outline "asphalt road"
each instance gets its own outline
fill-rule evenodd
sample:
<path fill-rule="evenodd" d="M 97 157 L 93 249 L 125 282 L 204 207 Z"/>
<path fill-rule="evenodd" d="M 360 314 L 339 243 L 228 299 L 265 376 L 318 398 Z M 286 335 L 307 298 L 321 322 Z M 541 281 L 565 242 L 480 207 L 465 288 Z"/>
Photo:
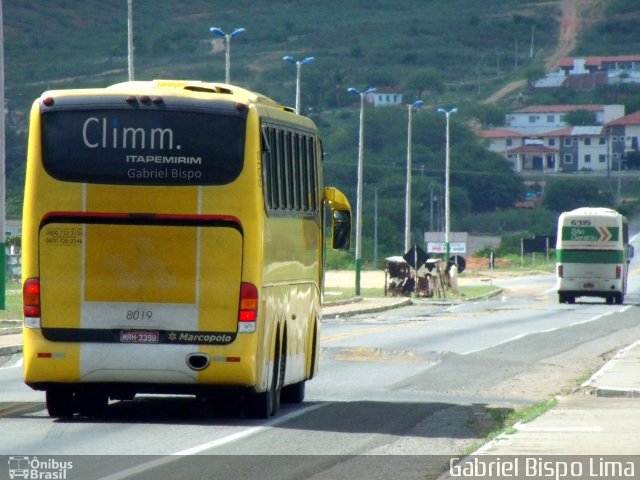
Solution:
<path fill-rule="evenodd" d="M 504 280 L 505 294 L 488 300 L 451 306 L 422 303 L 379 314 L 323 323 L 320 375 L 308 384 L 306 401 L 301 406 L 285 406 L 279 416 L 269 421 L 247 420 L 238 415 L 236 404 L 217 410 L 188 397 L 166 397 L 150 396 L 111 405 L 107 417 L 100 419 L 51 420 L 45 413 L 42 393 L 29 390 L 21 381 L 21 358 L 15 356 L 0 367 L 0 455 L 22 455 L 44 459 L 68 459 L 75 464 L 67 479 L 236 478 L 435 478 L 448 464 L 448 459 L 481 442 L 489 418 L 544 399 L 575 384 L 575 379 L 599 367 L 609 353 L 640 338 L 640 319 L 635 305 L 640 299 L 640 285 L 634 273 L 625 305 L 607 305 L 601 300 L 559 305 L 552 275 Z M 0 478 L 4 478 L 6 463 L 0 457 Z"/>

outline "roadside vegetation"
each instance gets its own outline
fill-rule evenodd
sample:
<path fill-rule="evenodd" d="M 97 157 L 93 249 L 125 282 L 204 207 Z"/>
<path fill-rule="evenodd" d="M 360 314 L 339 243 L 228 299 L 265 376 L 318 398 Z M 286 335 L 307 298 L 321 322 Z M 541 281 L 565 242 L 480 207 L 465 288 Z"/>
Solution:
<path fill-rule="evenodd" d="M 474 413 L 467 423 L 467 426 L 473 430 L 482 439 L 465 449 L 464 455 L 469 455 L 485 444 L 503 434 L 512 434 L 516 432 L 516 425 L 519 423 L 527 423 L 532 421 L 552 408 L 557 405 L 558 401 L 554 396 L 551 399 L 535 403 L 531 405 L 514 410 L 506 408 L 485 408 Z"/>
<path fill-rule="evenodd" d="M 7 320 L 18 320 L 22 318 L 22 297 L 19 282 L 11 282 L 6 284 L 5 310 L 0 310 L 0 328 L 7 327 L 12 327 L 19 326 L 14 322 L 7 322 Z"/>
<path fill-rule="evenodd" d="M 291 2 L 280 0 L 258 7 L 250 0 L 236 0 L 213 12 L 209 0 L 194 0 L 184 4 L 161 0 L 134 2 L 135 79 L 182 78 L 222 81 L 225 61 L 223 40 L 213 37 L 208 28 L 218 26 L 228 31 L 241 25 L 247 32 L 233 39 L 231 82 L 263 93 L 287 106 L 295 104 L 295 69 L 281 60 L 284 55 L 316 57 L 302 72 L 302 108 L 318 125 L 323 136 L 325 181 L 345 191 L 355 209 L 357 175 L 359 99 L 346 88 L 393 87 L 402 91 L 405 104 L 421 98 L 425 103 L 413 117 L 412 158 L 412 236 L 419 243 L 424 231 L 444 230 L 444 195 L 445 119 L 436 109 L 457 107 L 459 112 L 451 116 L 451 230 L 503 236 L 500 257 L 517 254 L 517 239 L 554 233 L 558 214 L 577 205 L 614 206 L 629 217 L 639 212 L 638 180 L 624 177 L 619 188 L 612 176 L 593 178 L 585 171 L 570 178 L 547 176 L 543 182 L 523 181 L 499 155 L 489 152 L 476 134 L 478 130 L 499 127 L 510 110 L 533 104 L 624 103 L 627 114 L 640 109 L 640 87 L 626 83 L 587 91 L 518 89 L 489 104 L 483 102 L 502 86 L 541 77 L 546 60 L 557 52 L 561 1 L 531 0 L 454 0 L 450 2 L 425 2 L 417 0 L 362 2 Z M 52 0 L 33 9 L 25 2 L 8 2 L 4 8 L 7 122 L 6 144 L 7 216 L 12 219 L 21 217 L 28 114 L 32 101 L 47 89 L 103 86 L 127 80 L 126 5 L 119 1 L 75 2 Z M 407 131 L 407 105 L 375 109 L 367 104 L 365 114 L 362 254 L 365 268 L 381 268 L 373 262 L 374 242 L 380 259 L 403 253 Z M 610 0 L 599 10 L 586 12 L 575 55 L 611 55 L 638 54 L 640 39 L 634 28 L 640 15 L 634 0 Z M 353 268 L 353 252 L 341 256 L 328 254 L 328 268 Z M 517 210 L 512 206 L 529 194 L 540 195 L 541 207 Z M 640 159 L 629 158 L 627 168 L 640 168 Z"/>
<path fill-rule="evenodd" d="M 397 296 L 398 299 L 409 298 L 420 301 L 451 301 L 472 300 L 496 293 L 501 289 L 492 285 L 467 285 L 461 286 L 458 293 L 454 293 L 447 289 L 445 296 L 441 298 L 436 296 L 432 298 L 416 297 L 405 297 L 401 295 Z M 326 287 L 324 299 L 325 305 L 333 302 L 354 299 L 354 289 L 350 287 L 348 288 L 338 288 Z M 384 286 L 380 288 L 361 288 L 361 297 L 372 298 L 380 298 L 384 297 Z"/>

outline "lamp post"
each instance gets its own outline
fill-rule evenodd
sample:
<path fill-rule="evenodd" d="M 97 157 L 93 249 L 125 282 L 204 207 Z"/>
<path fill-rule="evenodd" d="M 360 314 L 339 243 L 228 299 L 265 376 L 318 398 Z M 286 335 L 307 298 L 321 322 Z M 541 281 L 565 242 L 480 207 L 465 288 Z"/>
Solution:
<path fill-rule="evenodd" d="M 412 165 L 412 152 L 411 148 L 412 142 L 412 119 L 413 111 L 423 104 L 423 101 L 418 100 L 410 104 L 407 105 L 408 111 L 408 125 L 407 148 L 407 173 L 406 190 L 405 213 L 405 246 L 404 251 L 408 252 L 411 247 L 411 189 L 412 171 L 411 173 Z"/>
<path fill-rule="evenodd" d="M 133 31 L 133 0 L 128 0 L 127 4 L 128 6 L 128 80 L 133 82 L 134 78 L 134 54 Z"/>
<path fill-rule="evenodd" d="M 358 147 L 357 187 L 356 214 L 356 235 L 355 258 L 355 294 L 360 296 L 360 284 L 361 262 L 362 262 L 361 255 L 362 213 L 363 168 L 363 139 L 364 117 L 364 99 L 366 95 L 375 92 L 375 88 L 370 88 L 364 91 L 360 91 L 351 87 L 346 91 L 360 96 L 359 138 Z"/>
<path fill-rule="evenodd" d="M 235 37 L 245 32 L 247 30 L 244 28 L 236 28 L 231 34 L 227 34 L 218 27 L 211 27 L 209 31 L 214 34 L 224 38 L 225 42 L 225 83 L 230 84 L 230 46 L 231 38 Z"/>
<path fill-rule="evenodd" d="M 447 111 L 439 107 L 438 112 L 444 114 L 446 118 L 446 132 L 445 177 L 445 260 L 448 261 L 450 257 L 450 189 L 449 185 L 450 171 L 450 115 L 457 112 L 457 107 Z"/>
<path fill-rule="evenodd" d="M 300 114 L 301 94 L 300 82 L 301 74 L 301 66 L 311 62 L 316 59 L 313 57 L 308 57 L 300 61 L 296 61 L 293 56 L 284 56 L 283 61 L 297 65 L 296 66 L 296 96 L 295 109 L 297 114 Z"/>

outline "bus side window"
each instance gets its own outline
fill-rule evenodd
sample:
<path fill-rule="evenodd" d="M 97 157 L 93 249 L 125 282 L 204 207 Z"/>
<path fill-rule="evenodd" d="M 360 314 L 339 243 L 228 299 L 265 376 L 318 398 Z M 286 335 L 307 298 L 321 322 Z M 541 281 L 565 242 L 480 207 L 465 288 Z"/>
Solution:
<path fill-rule="evenodd" d="M 349 250 L 350 246 L 351 224 L 351 213 L 347 210 L 334 210 L 332 213 L 332 248 L 335 250 Z"/>

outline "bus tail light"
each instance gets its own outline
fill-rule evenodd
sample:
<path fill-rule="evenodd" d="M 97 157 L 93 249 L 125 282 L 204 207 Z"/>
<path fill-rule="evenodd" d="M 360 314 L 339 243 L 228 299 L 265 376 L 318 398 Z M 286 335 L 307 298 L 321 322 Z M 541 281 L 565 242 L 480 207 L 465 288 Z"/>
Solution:
<path fill-rule="evenodd" d="M 620 265 L 616 265 L 616 279 L 618 279 L 622 278 L 622 266 Z"/>
<path fill-rule="evenodd" d="M 249 283 L 241 282 L 240 295 L 238 319 L 239 325 L 238 329 L 239 333 L 251 333 L 256 331 L 256 326 L 258 303 L 258 291 L 255 285 Z"/>
<path fill-rule="evenodd" d="M 558 265 L 557 270 L 557 274 L 559 278 L 562 278 L 563 276 L 563 265 Z"/>
<path fill-rule="evenodd" d="M 40 287 L 39 278 L 35 277 L 26 279 L 23 286 L 23 311 L 25 319 L 32 318 L 37 318 L 41 316 L 40 299 Z M 26 324 L 33 323 L 26 320 Z"/>

